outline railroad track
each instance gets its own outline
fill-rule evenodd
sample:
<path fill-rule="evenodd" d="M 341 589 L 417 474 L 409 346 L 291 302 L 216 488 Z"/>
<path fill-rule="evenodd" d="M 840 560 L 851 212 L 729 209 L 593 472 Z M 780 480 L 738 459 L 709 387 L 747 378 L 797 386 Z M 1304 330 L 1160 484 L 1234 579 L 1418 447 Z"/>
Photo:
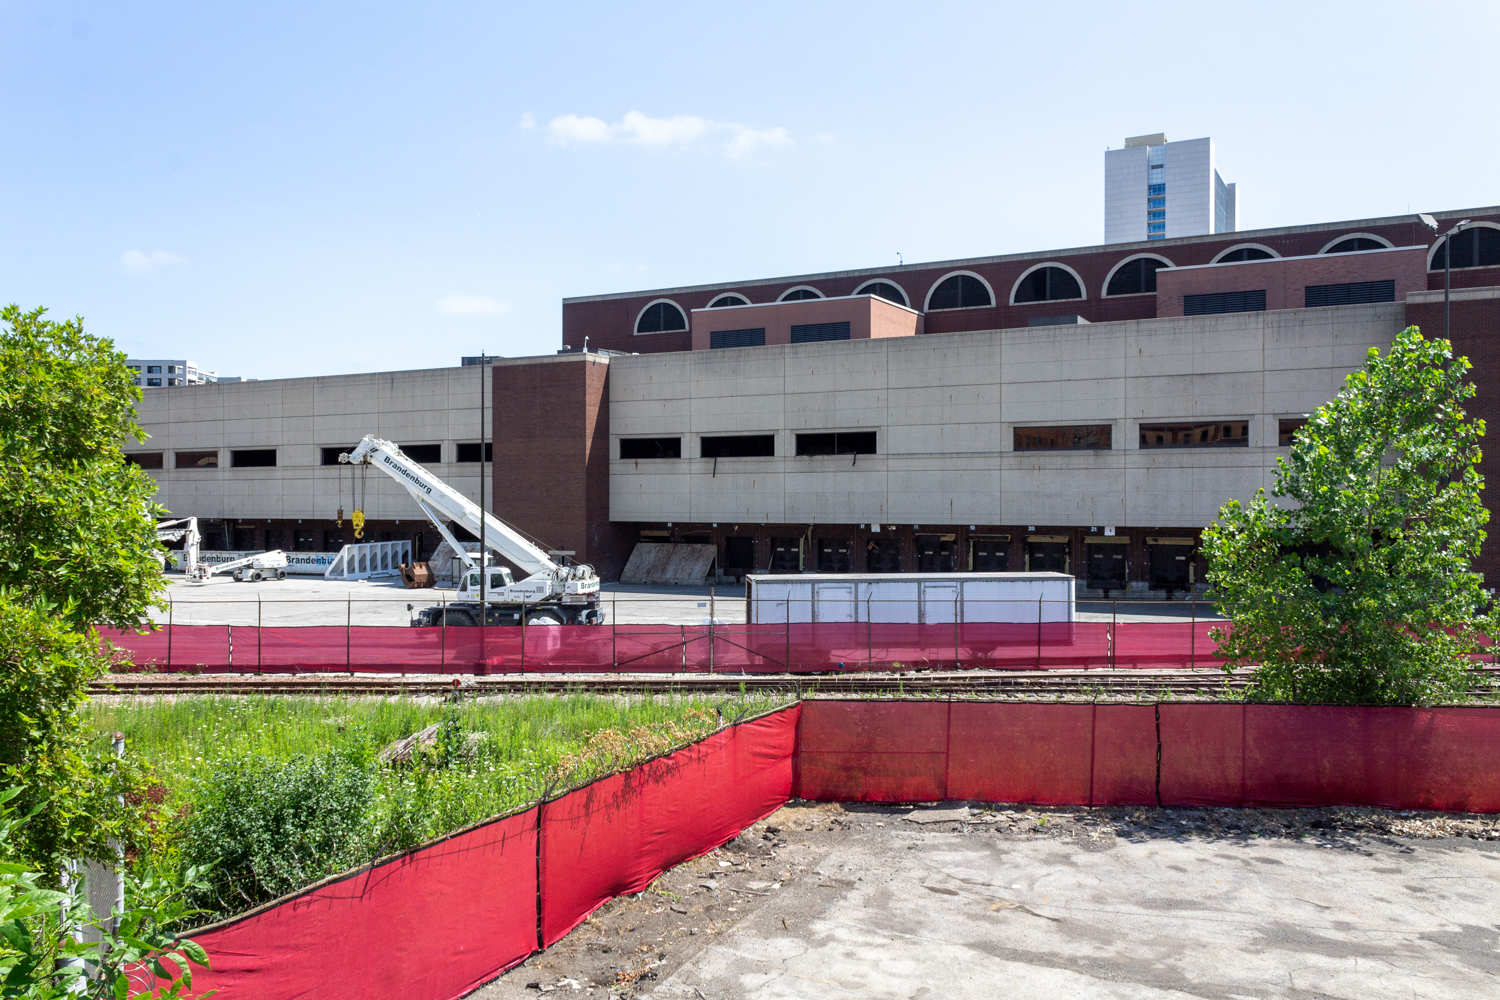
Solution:
<path fill-rule="evenodd" d="M 929 672 L 774 675 L 704 674 L 659 674 L 391 675 L 352 674 L 244 675 L 122 674 L 110 676 L 90 687 L 93 694 L 143 696 L 209 694 L 312 695 L 440 695 L 460 691 L 466 696 L 582 691 L 605 693 L 657 692 L 706 693 L 757 692 L 883 694 L 987 693 L 1043 696 L 1062 695 L 1213 695 L 1245 687 L 1244 679 L 1227 679 L 1221 671 L 1210 669 L 1160 671 L 1095 669 L 1091 670 Z"/>

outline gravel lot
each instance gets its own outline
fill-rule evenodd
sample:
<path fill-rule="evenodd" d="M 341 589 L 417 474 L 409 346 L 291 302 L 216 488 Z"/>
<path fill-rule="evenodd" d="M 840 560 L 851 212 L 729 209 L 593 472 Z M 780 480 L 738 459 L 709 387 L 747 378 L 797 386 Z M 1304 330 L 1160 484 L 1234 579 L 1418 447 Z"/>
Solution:
<path fill-rule="evenodd" d="M 540 996 L 719 998 L 1205 997 L 1473 998 L 1500 995 L 1500 818 L 1362 809 L 1050 809 L 959 803 L 907 807 L 793 803 L 719 850 L 671 870 L 643 894 L 610 903 L 562 942 L 473 994 L 485 1000 Z"/>

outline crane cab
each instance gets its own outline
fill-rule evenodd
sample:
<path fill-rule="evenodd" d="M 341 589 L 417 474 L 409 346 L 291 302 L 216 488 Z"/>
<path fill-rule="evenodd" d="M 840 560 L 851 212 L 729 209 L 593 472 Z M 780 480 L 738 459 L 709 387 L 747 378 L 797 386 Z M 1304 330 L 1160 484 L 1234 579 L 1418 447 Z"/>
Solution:
<path fill-rule="evenodd" d="M 489 577 L 486 588 L 489 594 L 496 594 L 514 586 L 515 581 L 510 570 L 504 567 L 486 567 Z M 458 599 L 467 599 L 478 600 L 480 591 L 480 570 L 474 569 L 464 573 L 458 588 Z"/>

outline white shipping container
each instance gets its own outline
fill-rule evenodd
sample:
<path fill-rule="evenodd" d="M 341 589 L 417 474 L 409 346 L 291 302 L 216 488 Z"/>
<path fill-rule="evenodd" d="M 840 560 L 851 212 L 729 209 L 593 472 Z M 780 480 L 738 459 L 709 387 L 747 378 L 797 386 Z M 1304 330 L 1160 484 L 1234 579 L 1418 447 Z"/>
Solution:
<path fill-rule="evenodd" d="M 995 573 L 802 574 L 746 576 L 747 620 L 751 625 L 820 622 L 860 622 L 929 624 L 962 622 L 1069 623 L 1075 621 L 1075 577 L 1055 572 L 1005 572 Z"/>

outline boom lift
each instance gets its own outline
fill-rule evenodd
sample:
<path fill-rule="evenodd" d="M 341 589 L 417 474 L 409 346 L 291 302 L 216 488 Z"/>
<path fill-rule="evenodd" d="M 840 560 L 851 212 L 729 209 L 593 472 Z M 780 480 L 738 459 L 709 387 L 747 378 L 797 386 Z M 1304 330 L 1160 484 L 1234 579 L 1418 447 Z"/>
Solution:
<path fill-rule="evenodd" d="M 219 572 L 233 572 L 233 579 L 237 582 L 259 582 L 264 579 L 284 580 L 286 576 L 287 556 L 283 550 L 277 549 L 258 553 L 223 563 L 203 568 L 201 578 L 205 579 Z"/>
<path fill-rule="evenodd" d="M 167 542 L 184 541 L 183 554 L 183 571 L 189 580 L 199 580 L 203 578 L 203 571 L 199 561 L 201 538 L 195 517 L 156 522 L 156 532 L 158 541 Z M 163 556 L 163 570 L 167 562 Z"/>
<path fill-rule="evenodd" d="M 599 604 L 599 579 L 591 565 L 559 565 L 549 554 L 410 459 L 393 443 L 369 434 L 351 452 L 339 455 L 340 463 L 372 465 L 402 485 L 464 564 L 456 601 L 441 607 L 429 607 L 419 612 L 414 624 L 427 625 L 523 624 L 532 625 L 601 624 L 604 616 Z M 482 537 L 487 548 L 530 575 L 517 582 L 508 568 L 489 565 L 489 553 L 482 553 L 477 563 L 447 528 L 445 519 L 454 521 L 477 538 Z M 482 606 L 480 602 L 480 572 L 489 573 Z"/>

